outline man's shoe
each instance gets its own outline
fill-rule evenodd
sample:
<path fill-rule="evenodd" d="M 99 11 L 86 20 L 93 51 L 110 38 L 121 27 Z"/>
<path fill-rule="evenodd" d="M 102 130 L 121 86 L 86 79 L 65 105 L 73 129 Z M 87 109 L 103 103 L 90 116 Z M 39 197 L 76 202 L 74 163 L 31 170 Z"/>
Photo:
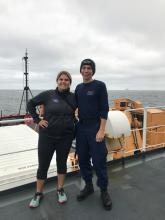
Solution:
<path fill-rule="evenodd" d="M 87 198 L 90 194 L 94 193 L 94 190 L 93 185 L 91 182 L 90 184 L 86 184 L 83 190 L 81 190 L 79 195 L 77 195 L 77 200 L 80 201 L 81 201 Z"/>
<path fill-rule="evenodd" d="M 112 206 L 112 201 L 110 196 L 107 190 L 103 191 L 101 191 L 101 197 L 103 205 L 106 210 L 111 210 Z"/>
<path fill-rule="evenodd" d="M 58 199 L 57 197 L 59 203 L 62 204 L 67 202 L 67 198 L 66 193 L 65 193 L 63 188 L 59 189 L 57 191 L 57 195 Z"/>
<path fill-rule="evenodd" d="M 37 208 L 40 204 L 40 203 L 43 198 L 43 193 L 36 192 L 38 193 L 35 193 L 34 197 L 32 199 L 29 204 L 29 207 L 32 208 Z"/>

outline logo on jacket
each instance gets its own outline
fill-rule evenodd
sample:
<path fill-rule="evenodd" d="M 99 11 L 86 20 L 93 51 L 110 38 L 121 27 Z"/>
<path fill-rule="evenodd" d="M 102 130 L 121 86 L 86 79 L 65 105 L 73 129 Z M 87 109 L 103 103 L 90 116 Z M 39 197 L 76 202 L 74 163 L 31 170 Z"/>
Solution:
<path fill-rule="evenodd" d="M 54 101 L 52 102 L 59 103 L 59 100 L 57 99 L 51 99 Z"/>
<path fill-rule="evenodd" d="M 93 91 L 89 91 L 88 90 L 87 95 L 91 95 L 89 96 L 94 95 L 95 92 Z"/>

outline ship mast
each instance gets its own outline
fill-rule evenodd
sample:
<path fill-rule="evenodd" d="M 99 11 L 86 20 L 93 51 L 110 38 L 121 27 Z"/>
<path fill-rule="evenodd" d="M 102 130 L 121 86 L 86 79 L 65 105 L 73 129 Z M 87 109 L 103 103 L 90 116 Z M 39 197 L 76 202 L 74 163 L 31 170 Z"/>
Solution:
<path fill-rule="evenodd" d="M 28 114 L 27 103 L 28 105 L 29 97 L 29 91 L 32 97 L 33 97 L 32 93 L 28 85 L 28 57 L 27 48 L 25 54 L 25 55 L 22 59 L 24 60 L 25 66 L 25 73 L 24 71 L 25 79 L 25 85 L 22 96 L 19 110 L 19 115 L 21 110 L 21 109 L 24 96 L 24 92 L 25 94 L 25 106 L 26 114 Z"/>
<path fill-rule="evenodd" d="M 23 58 L 25 62 L 25 74 L 24 72 L 25 76 L 25 84 L 26 82 L 25 86 L 26 100 L 25 98 L 26 108 L 26 115 L 28 112 L 27 108 L 28 98 L 28 89 L 29 91 L 28 83 L 28 79 L 27 64 L 28 57 L 27 54 L 28 56 L 27 50 L 26 48 L 25 58 L 24 56 Z"/>

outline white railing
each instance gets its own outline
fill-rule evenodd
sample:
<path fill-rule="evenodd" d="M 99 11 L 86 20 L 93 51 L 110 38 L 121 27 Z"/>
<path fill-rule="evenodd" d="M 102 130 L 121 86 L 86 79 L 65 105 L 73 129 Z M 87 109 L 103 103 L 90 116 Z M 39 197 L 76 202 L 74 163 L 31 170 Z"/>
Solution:
<path fill-rule="evenodd" d="M 143 135 L 142 140 L 142 147 L 137 149 L 126 151 L 121 150 L 123 153 L 123 155 L 126 155 L 130 153 L 135 153 L 135 151 L 140 150 L 143 152 L 152 147 L 161 146 L 159 147 L 165 146 L 165 139 L 164 137 L 163 143 L 150 146 L 147 146 L 147 142 L 146 135 L 147 137 L 147 132 L 153 132 L 151 131 L 147 131 L 147 130 L 161 127 L 165 127 L 165 125 L 163 124 L 147 127 L 147 110 L 150 109 L 165 109 L 165 106 L 158 106 L 154 107 L 149 107 L 134 109 L 129 109 L 124 111 L 127 112 L 131 112 L 135 111 L 142 110 L 144 111 L 143 118 L 143 127 L 141 128 L 136 128 L 132 130 L 141 130 Z M 3 176 L 2 181 L 0 181 L 0 191 L 5 188 L 8 183 L 12 184 L 10 183 L 16 184 L 21 181 L 25 180 L 34 181 L 36 172 L 37 166 L 35 163 L 33 167 L 30 163 L 31 168 L 30 170 L 27 166 L 27 175 L 24 173 L 22 161 L 20 161 L 22 170 L 20 170 L 20 174 L 17 173 L 9 176 L 7 181 Z M 24 149 L 23 150 L 13 151 L 2 153 L 0 155 L 0 159 L 1 161 L 6 159 L 6 158 L 11 156 L 11 159 L 13 156 L 13 163 L 17 163 L 17 153 L 18 155 L 24 153 L 28 154 L 27 155 L 27 158 L 30 158 L 32 156 L 28 153 L 31 152 L 35 152 L 31 154 L 33 157 L 38 154 L 37 153 L 37 147 L 34 148 Z M 31 118 L 27 118 L 25 119 L 4 120 L 0 120 L 0 126 L 11 125 L 14 123 L 31 122 L 34 120 Z M 57 169 L 53 166 L 54 167 L 50 167 L 49 173 L 48 175 L 50 176 L 57 175 L 56 170 Z M 78 169 L 77 165 L 76 167 L 72 166 L 71 162 L 68 163 L 68 169 L 70 172 Z M 110 153 L 116 152 L 112 150 Z"/>
<path fill-rule="evenodd" d="M 26 127 L 24 135 L 16 133 L 16 135 L 11 133 L 10 128 L 12 128 L 12 124 L 17 126 L 17 123 L 22 124 L 22 122 L 32 122 L 32 118 L 25 118 L 27 119 L 22 119 L 6 120 L 0 121 L 0 178 L 0 191 L 1 191 L 22 185 L 32 182 L 36 181 L 36 173 L 38 165 L 37 152 L 37 141 L 34 141 L 33 144 L 28 145 L 28 143 L 24 141 L 24 137 L 26 134 L 26 130 L 32 131 L 30 127 Z M 76 164 L 73 157 L 72 159 L 72 154 L 70 154 L 67 163 L 68 172 L 78 171 L 78 167 L 77 162 Z M 51 164 L 50 163 L 50 168 L 48 172 L 48 177 L 57 176 L 56 163 L 56 159 L 54 154 L 54 157 Z M 39 139 L 37 134 L 34 130 L 31 137 L 28 133 L 28 141 L 32 136 L 35 140 Z M 16 144 L 14 145 L 14 143 L 18 143 L 18 147 Z M 10 132 L 8 137 L 7 132 Z M 19 140 L 22 141 L 20 145 Z M 5 134 L 5 137 L 1 136 Z M 34 123 L 32 126 L 35 127 Z M 36 134 L 33 136 L 34 132 Z"/>
<path fill-rule="evenodd" d="M 139 110 L 143 110 L 144 114 L 143 115 L 143 128 L 139 129 L 138 129 L 137 128 L 132 130 L 141 130 L 143 131 L 142 145 L 142 149 L 138 148 L 141 150 L 144 152 L 145 152 L 147 148 L 150 148 L 156 146 L 156 145 L 147 146 L 146 143 L 147 145 L 146 138 L 147 130 L 152 128 L 165 127 L 165 124 L 161 125 L 147 127 L 147 110 L 150 109 L 165 109 L 165 106 L 157 106 L 155 107 L 146 107 L 142 108 L 130 109 L 125 110 L 125 112 L 134 112 Z M 165 140 L 164 138 L 164 142 L 163 142 L 160 144 L 156 144 L 160 146 L 162 144 L 164 147 L 165 143 Z M 165 135 L 165 132 L 161 132 L 164 133 Z M 165 115 L 165 112 L 164 113 Z"/>
<path fill-rule="evenodd" d="M 31 118 L 25 118 L 23 119 L 16 119 L 4 120 L 0 120 L 0 125 L 12 124 L 11 125 L 14 123 L 28 122 L 33 122 L 33 119 Z"/>
<path fill-rule="evenodd" d="M 154 128 L 165 127 L 165 125 L 159 125 L 147 127 L 147 110 L 150 109 L 165 109 L 165 106 L 158 106 L 154 107 L 146 107 L 142 108 L 130 109 L 125 110 L 125 112 L 132 112 L 140 110 L 143 110 L 144 114 L 143 115 L 143 128 L 140 128 L 132 129 L 132 131 L 137 130 L 142 130 L 143 132 L 142 144 L 142 148 L 138 148 L 141 150 L 144 152 L 145 152 L 147 148 L 149 148 L 146 144 L 146 136 L 147 130 L 152 128 L 152 129 Z M 4 120 L 0 121 L 0 125 L 2 125 L 2 126 L 7 124 L 8 125 L 15 123 L 28 122 L 33 122 L 33 119 L 31 118 L 26 118 L 24 119 L 20 119 L 8 120 Z M 17 153 L 19 152 L 12 152 L 11 153 L 7 153 L 5 154 Z M 165 139 L 164 142 L 163 141 L 162 145 L 165 145 Z M 26 150 L 23 152 L 25 152 L 30 150 Z M 37 148 L 32 148 L 34 149 L 30 149 L 33 150 Z M 0 156 L 2 156 L 1 153 Z M 158 145 L 160 145 L 159 143 Z M 151 145 L 150 147 L 152 147 Z M 21 150 L 20 152 L 22 152 Z M 125 153 L 127 153 L 126 151 Z M 136 152 L 136 149 L 135 150 Z"/>

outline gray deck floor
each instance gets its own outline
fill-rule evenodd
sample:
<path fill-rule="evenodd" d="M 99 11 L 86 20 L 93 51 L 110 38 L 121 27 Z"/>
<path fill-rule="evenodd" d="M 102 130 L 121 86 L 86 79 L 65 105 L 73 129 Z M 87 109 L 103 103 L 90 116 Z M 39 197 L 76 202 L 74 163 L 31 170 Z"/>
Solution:
<path fill-rule="evenodd" d="M 128 162 L 125 168 L 117 165 L 109 166 L 110 188 L 110 192 L 113 202 L 113 207 L 111 211 L 105 211 L 101 205 L 99 189 L 95 186 L 95 193 L 84 201 L 80 202 L 76 202 L 76 196 L 79 191 L 81 181 L 79 177 L 77 176 L 68 177 L 67 179 L 65 188 L 69 199 L 67 204 L 59 205 L 56 200 L 56 192 L 54 188 L 54 183 L 48 183 L 45 190 L 45 196 L 39 208 L 32 210 L 27 207 L 35 188 L 30 188 L 17 192 L 1 196 L 0 201 L 0 220 L 74 220 L 72 219 L 81 220 L 101 220 L 156 220 L 165 220 L 165 159 L 164 154 L 161 154 L 159 158 L 147 158 L 145 162 L 140 160 L 132 163 Z"/>

